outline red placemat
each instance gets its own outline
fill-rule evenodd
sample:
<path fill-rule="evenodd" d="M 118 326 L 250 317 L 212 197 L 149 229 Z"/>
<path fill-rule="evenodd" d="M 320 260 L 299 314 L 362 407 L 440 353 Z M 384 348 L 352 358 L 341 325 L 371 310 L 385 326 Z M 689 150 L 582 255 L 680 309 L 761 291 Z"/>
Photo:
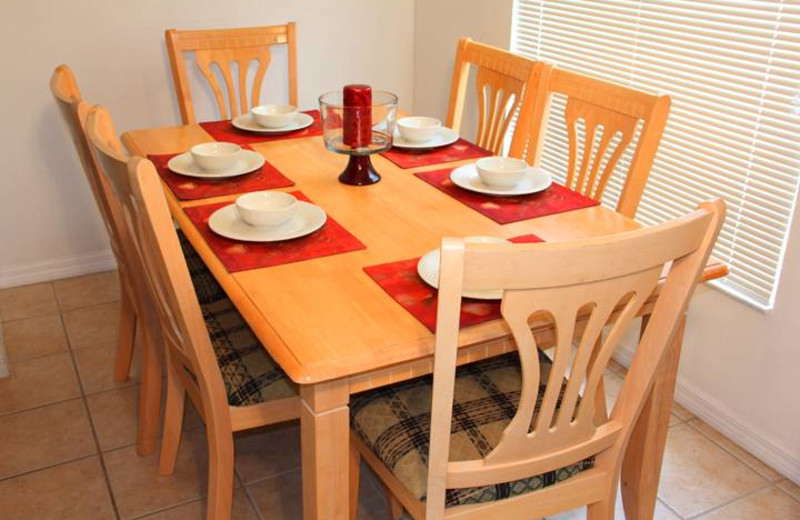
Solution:
<path fill-rule="evenodd" d="M 367 247 L 329 216 L 323 227 L 307 236 L 280 242 L 260 243 L 232 240 L 215 234 L 208 225 L 208 219 L 218 209 L 232 202 L 223 202 L 183 209 L 197 228 L 208 244 L 229 272 L 234 272 L 269 267 L 364 249 Z M 302 201 L 310 202 L 308 198 L 298 190 L 290 193 Z"/>
<path fill-rule="evenodd" d="M 232 142 L 240 145 L 267 142 L 279 140 L 309 137 L 322 135 L 319 110 L 310 110 L 302 112 L 313 117 L 314 121 L 310 126 L 304 129 L 280 134 L 260 134 L 239 130 L 232 125 L 231 120 L 227 120 L 207 122 L 200 123 L 200 125 L 214 140 L 224 142 Z"/>
<path fill-rule="evenodd" d="M 534 194 L 515 197 L 502 197 L 485 195 L 463 189 L 453 184 L 449 179 L 451 168 L 417 173 L 416 176 L 451 196 L 466 205 L 500 224 L 505 224 L 553 214 L 595 206 L 600 203 L 554 182 L 547 190 Z"/>
<path fill-rule="evenodd" d="M 437 290 L 430 286 L 421 279 L 417 272 L 417 265 L 420 258 L 412 259 L 365 267 L 364 271 L 390 296 L 432 332 L 435 332 L 438 295 Z M 460 328 L 467 327 L 500 318 L 500 300 L 482 300 L 463 298 L 460 319 Z M 543 240 L 535 235 L 530 234 L 509 239 L 513 243 L 530 243 L 543 242 Z"/>
<path fill-rule="evenodd" d="M 458 141 L 448 146 L 431 150 L 422 150 L 418 151 L 393 148 L 381 154 L 399 167 L 405 169 L 450 162 L 474 158 L 478 158 L 492 155 L 491 152 L 470 142 L 460 138 Z"/>
<path fill-rule="evenodd" d="M 194 200 L 226 195 L 293 186 L 294 182 L 287 178 L 268 162 L 256 171 L 240 176 L 222 179 L 203 179 L 185 176 L 174 173 L 167 166 L 169 160 L 177 154 L 148 155 L 148 157 L 154 164 L 160 176 L 179 200 Z"/>

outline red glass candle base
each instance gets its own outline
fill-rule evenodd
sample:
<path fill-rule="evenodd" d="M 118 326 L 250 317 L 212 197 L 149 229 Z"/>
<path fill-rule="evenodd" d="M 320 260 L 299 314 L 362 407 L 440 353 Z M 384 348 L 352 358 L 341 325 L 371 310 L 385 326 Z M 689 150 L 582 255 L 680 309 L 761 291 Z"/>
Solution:
<path fill-rule="evenodd" d="M 369 155 L 350 155 L 349 162 L 339 177 L 339 181 L 345 184 L 359 186 L 370 185 L 379 182 L 381 178 L 372 165 Z"/>

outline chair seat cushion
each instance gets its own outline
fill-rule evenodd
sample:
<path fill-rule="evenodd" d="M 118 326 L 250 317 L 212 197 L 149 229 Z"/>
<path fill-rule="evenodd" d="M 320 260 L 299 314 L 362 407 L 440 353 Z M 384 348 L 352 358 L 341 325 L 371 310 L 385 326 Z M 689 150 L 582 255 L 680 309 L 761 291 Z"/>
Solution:
<path fill-rule="evenodd" d="M 356 434 L 417 499 L 424 501 L 427 487 L 427 460 L 429 448 L 432 377 L 428 376 L 356 395 L 351 398 L 351 427 Z M 457 368 L 450 446 L 450 461 L 482 459 L 497 445 L 504 430 L 515 414 L 519 403 L 521 384 L 521 372 L 518 354 L 514 352 Z M 480 487 L 447 490 L 446 507 L 493 501 L 518 495 L 546 487 L 571 477 L 594 464 L 591 458 L 578 463 L 541 475 L 512 482 Z M 546 382 L 552 362 L 546 355 L 540 352 L 541 381 Z M 544 396 L 545 385 L 539 388 L 539 406 Z"/>
<path fill-rule="evenodd" d="M 179 232 L 180 241 L 207 328 L 211 342 L 215 352 L 225 386 L 229 404 L 233 406 L 245 406 L 278 399 L 297 396 L 297 388 L 265 350 L 219 284 L 183 234 Z"/>

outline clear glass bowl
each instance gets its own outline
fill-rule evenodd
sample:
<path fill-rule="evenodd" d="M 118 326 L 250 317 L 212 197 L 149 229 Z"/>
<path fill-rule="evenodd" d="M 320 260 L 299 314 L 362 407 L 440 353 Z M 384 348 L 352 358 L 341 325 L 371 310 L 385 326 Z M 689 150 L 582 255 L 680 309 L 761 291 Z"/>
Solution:
<path fill-rule="evenodd" d="M 371 121 L 371 135 L 369 139 L 363 139 L 364 142 L 354 143 L 352 138 L 349 143 L 345 142 L 344 135 L 344 123 L 346 119 L 352 120 L 366 116 L 361 107 L 343 107 L 343 95 L 341 91 L 333 91 L 322 95 L 319 100 L 323 138 L 326 148 L 334 152 L 351 155 L 368 155 L 380 152 L 390 148 L 395 127 L 398 97 L 394 94 L 384 91 L 372 91 L 372 103 L 370 111 Z"/>

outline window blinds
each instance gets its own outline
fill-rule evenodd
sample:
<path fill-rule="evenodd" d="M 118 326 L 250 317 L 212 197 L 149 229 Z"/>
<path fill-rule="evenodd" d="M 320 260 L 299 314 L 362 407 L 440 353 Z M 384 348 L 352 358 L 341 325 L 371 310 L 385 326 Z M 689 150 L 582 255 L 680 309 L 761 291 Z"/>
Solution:
<path fill-rule="evenodd" d="M 729 0 L 693 1 L 677 0 L 516 0 L 514 5 L 512 51 L 575 71 L 651 92 L 670 94 L 673 108 L 636 218 L 646 224 L 656 224 L 693 210 L 701 200 L 721 196 L 728 202 L 729 213 L 714 254 L 729 265 L 732 273 L 718 283 L 720 287 L 763 309 L 772 307 L 800 179 L 800 1 Z M 563 99 L 554 100 L 541 164 L 558 178 L 566 169 L 567 137 L 563 121 Z M 614 207 L 627 163 L 621 162 L 607 192 L 607 204 Z"/>

